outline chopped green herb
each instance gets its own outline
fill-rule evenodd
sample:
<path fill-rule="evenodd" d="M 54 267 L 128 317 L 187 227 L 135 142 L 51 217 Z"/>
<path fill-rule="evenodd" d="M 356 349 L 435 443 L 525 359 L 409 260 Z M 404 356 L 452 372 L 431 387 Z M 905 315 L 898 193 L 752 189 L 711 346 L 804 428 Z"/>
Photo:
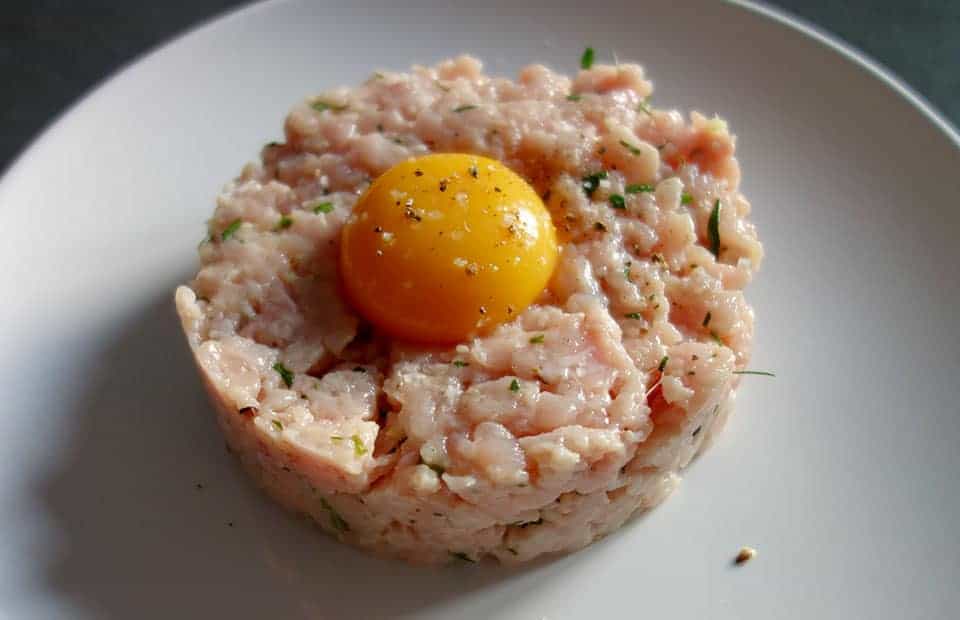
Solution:
<path fill-rule="evenodd" d="M 460 552 L 450 552 L 450 555 L 454 558 L 463 561 L 471 563 L 475 563 L 476 561 L 468 556 L 466 553 Z"/>
<path fill-rule="evenodd" d="M 693 201 L 693 197 L 691 194 L 684 192 L 681 196 L 681 204 L 686 205 L 690 205 Z"/>
<path fill-rule="evenodd" d="M 647 98 L 645 98 L 638 103 L 637 111 L 645 112 L 647 115 L 651 115 L 652 111 L 648 102 Z"/>
<path fill-rule="evenodd" d="M 619 194 L 611 194 L 609 197 L 609 202 L 611 207 L 615 209 L 626 209 L 625 200 L 623 196 Z"/>
<path fill-rule="evenodd" d="M 722 346 L 725 346 L 725 344 L 717 332 L 713 330 L 710 330 L 710 335 L 713 340 L 718 344 Z"/>
<path fill-rule="evenodd" d="M 655 190 L 655 186 L 648 184 L 630 184 L 625 187 L 625 193 L 630 194 L 652 192 Z"/>
<path fill-rule="evenodd" d="M 581 57 L 580 64 L 581 68 L 585 70 L 591 68 L 594 63 L 595 57 L 595 50 L 591 47 L 587 47 L 584 51 Z"/>
<path fill-rule="evenodd" d="M 325 499 L 321 497 L 321 507 L 329 513 L 331 526 L 336 530 L 340 532 L 345 532 L 350 531 L 349 525 Z"/>
<path fill-rule="evenodd" d="M 719 258 L 720 246 L 719 220 L 720 216 L 720 200 L 717 199 L 711 212 L 708 223 L 708 234 L 710 245 L 710 249 L 714 256 Z"/>
<path fill-rule="evenodd" d="M 540 344 L 544 343 L 545 339 L 545 335 L 544 334 L 540 334 L 530 338 L 529 341 L 530 344 Z"/>
<path fill-rule="evenodd" d="M 455 367 L 461 368 L 469 366 L 469 363 L 461 360 L 455 360 L 452 362 Z"/>
<path fill-rule="evenodd" d="M 509 390 L 514 393 L 515 393 L 519 392 L 520 388 L 520 387 L 519 383 L 517 379 L 513 379 L 510 384 L 509 386 Z"/>
<path fill-rule="evenodd" d="M 337 104 L 328 102 L 321 100 L 317 100 L 311 104 L 311 107 L 318 112 L 329 110 L 333 112 L 340 112 L 346 110 L 349 106 L 346 104 Z"/>
<path fill-rule="evenodd" d="M 288 215 L 282 215 L 277 223 L 274 227 L 274 231 L 279 231 L 291 227 L 293 223 L 293 219 Z"/>
<path fill-rule="evenodd" d="M 638 312 L 631 312 L 629 313 L 624 314 L 624 317 L 630 319 L 640 319 L 642 315 Z"/>
<path fill-rule="evenodd" d="M 277 420 L 273 420 L 272 423 L 273 427 L 278 431 L 282 431 L 284 427 L 282 423 L 281 422 Z"/>
<path fill-rule="evenodd" d="M 703 328 L 708 326 L 710 322 L 712 317 L 712 312 L 708 311 L 705 316 L 703 321 L 702 324 Z"/>
<path fill-rule="evenodd" d="M 576 93 L 572 93 L 568 95 L 567 94 L 566 99 L 569 101 L 580 101 L 582 97 L 580 94 Z"/>
<path fill-rule="evenodd" d="M 477 105 L 463 105 L 453 109 L 453 112 L 460 113 L 472 110 L 477 108 Z"/>
<path fill-rule="evenodd" d="M 443 466 L 439 464 L 429 463 L 425 461 L 422 461 L 424 465 L 425 465 L 439 476 L 444 474 L 445 470 Z"/>
<path fill-rule="evenodd" d="M 344 440 L 344 437 L 336 435 L 331 435 L 330 439 L 334 442 L 339 443 L 339 442 Z"/>
<path fill-rule="evenodd" d="M 620 140 L 619 143 L 628 150 L 632 154 L 636 156 L 641 154 L 641 150 L 637 147 L 624 140 Z"/>
<path fill-rule="evenodd" d="M 284 383 L 288 388 L 292 386 L 295 374 L 287 368 L 280 362 L 276 362 L 272 367 L 280 376 Z"/>
<path fill-rule="evenodd" d="M 658 366 L 658 371 L 662 373 L 663 373 L 669 360 L 669 356 L 664 356 L 661 360 Z"/>
<path fill-rule="evenodd" d="M 221 240 L 224 241 L 228 240 L 230 238 L 238 231 L 242 224 L 242 219 L 237 219 L 232 222 L 225 228 L 221 234 Z"/>
<path fill-rule="evenodd" d="M 583 177 L 582 180 L 582 186 L 588 197 L 592 197 L 599 186 L 601 180 L 607 178 L 607 171 L 599 171 Z"/>
<path fill-rule="evenodd" d="M 329 213 L 333 211 L 334 205 L 330 202 L 322 202 L 313 206 L 312 209 L 313 213 L 317 214 L 324 213 Z"/>
<path fill-rule="evenodd" d="M 624 267 L 623 272 L 624 277 L 629 281 L 633 281 L 631 279 L 631 275 L 630 271 L 632 263 L 631 261 L 627 261 Z"/>
<path fill-rule="evenodd" d="M 350 437 L 353 444 L 354 450 L 355 455 L 359 457 L 365 455 L 368 451 L 364 443 L 358 434 L 354 434 Z"/>
<path fill-rule="evenodd" d="M 741 370 L 742 371 L 733 371 L 733 374 L 742 375 L 759 375 L 773 377 L 777 376 L 774 373 L 766 371 Z"/>

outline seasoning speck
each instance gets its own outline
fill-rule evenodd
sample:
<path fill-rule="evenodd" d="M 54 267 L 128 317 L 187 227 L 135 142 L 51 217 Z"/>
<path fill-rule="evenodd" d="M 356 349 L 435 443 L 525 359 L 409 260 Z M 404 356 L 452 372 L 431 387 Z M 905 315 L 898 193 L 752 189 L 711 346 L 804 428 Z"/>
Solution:
<path fill-rule="evenodd" d="M 544 343 L 545 339 L 545 335 L 543 334 L 539 334 L 535 336 L 534 336 L 529 339 L 529 343 L 532 344 L 540 344 Z"/>
<path fill-rule="evenodd" d="M 572 102 L 580 101 L 581 99 L 581 95 L 576 93 L 572 93 L 568 95 L 567 94 L 566 99 L 569 101 L 574 101 Z"/>
<path fill-rule="evenodd" d="M 744 564 L 749 561 L 756 556 L 757 552 L 754 548 L 744 546 L 740 549 L 734 560 L 734 565 L 740 565 Z"/>
<path fill-rule="evenodd" d="M 519 392 L 520 388 L 520 387 L 519 383 L 517 379 L 513 379 L 510 384 L 509 386 L 509 390 L 514 393 L 515 393 Z"/>
<path fill-rule="evenodd" d="M 325 213 L 329 213 L 333 211 L 334 207 L 331 202 L 321 202 L 312 207 L 312 211 L 316 214 Z"/>
<path fill-rule="evenodd" d="M 649 184 L 630 184 L 625 187 L 625 193 L 630 194 L 652 192 L 655 190 L 654 186 Z"/>
<path fill-rule="evenodd" d="M 626 209 L 625 200 L 623 196 L 618 194 L 611 194 L 609 197 L 609 202 L 611 207 L 615 209 Z"/>
<path fill-rule="evenodd" d="M 591 47 L 587 47 L 584 51 L 581 57 L 580 64 L 581 68 L 585 70 L 590 69 L 594 63 L 595 57 L 595 50 Z"/>
<path fill-rule="evenodd" d="M 225 241 L 232 237 L 239 229 L 242 224 L 242 219 L 236 219 L 229 224 L 223 231 L 221 234 L 221 240 Z"/>
<path fill-rule="evenodd" d="M 475 109 L 479 106 L 473 105 L 463 105 L 453 109 L 453 112 L 457 113 L 461 113 Z"/>

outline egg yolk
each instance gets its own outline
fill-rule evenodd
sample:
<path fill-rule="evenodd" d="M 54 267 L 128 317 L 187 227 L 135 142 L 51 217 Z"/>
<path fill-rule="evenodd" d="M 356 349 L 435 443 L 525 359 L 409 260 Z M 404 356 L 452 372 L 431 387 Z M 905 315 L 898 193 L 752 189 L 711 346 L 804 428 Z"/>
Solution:
<path fill-rule="evenodd" d="M 348 299 L 367 320 L 393 337 L 426 343 L 447 344 L 461 341 L 517 316 L 543 291 L 555 267 L 558 253 L 556 234 L 549 214 L 533 187 L 501 163 L 485 157 L 463 154 L 434 154 L 399 163 L 380 176 L 360 198 L 342 232 L 340 254 L 341 279 Z"/>

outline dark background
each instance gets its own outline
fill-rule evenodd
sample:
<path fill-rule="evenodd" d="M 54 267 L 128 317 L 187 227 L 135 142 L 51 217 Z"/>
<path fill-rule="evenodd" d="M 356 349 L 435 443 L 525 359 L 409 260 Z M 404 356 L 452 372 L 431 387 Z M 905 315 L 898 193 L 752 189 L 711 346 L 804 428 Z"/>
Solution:
<path fill-rule="evenodd" d="M 246 3 L 235 0 L 173 0 L 157 3 L 93 0 L 0 0 L 0 170 L 4 169 L 41 129 L 92 86 L 137 56 L 203 20 Z M 960 124 L 960 0 L 777 0 L 772 3 L 849 42 L 895 72 L 943 113 L 955 125 Z"/>

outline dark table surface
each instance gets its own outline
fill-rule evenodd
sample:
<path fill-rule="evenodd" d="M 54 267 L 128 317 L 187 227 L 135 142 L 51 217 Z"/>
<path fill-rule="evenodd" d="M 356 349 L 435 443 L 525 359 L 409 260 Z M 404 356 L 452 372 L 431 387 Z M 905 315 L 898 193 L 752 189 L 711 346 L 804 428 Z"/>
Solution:
<path fill-rule="evenodd" d="M 156 4 L 100 0 L 4 0 L 0 6 L 0 83 L 5 94 L 0 99 L 0 170 L 4 169 L 39 131 L 83 93 L 127 62 L 188 27 L 246 2 L 234 0 L 172 0 Z M 846 0 L 776 0 L 772 3 L 847 41 L 899 75 L 956 126 L 960 124 L 960 0 Z"/>

